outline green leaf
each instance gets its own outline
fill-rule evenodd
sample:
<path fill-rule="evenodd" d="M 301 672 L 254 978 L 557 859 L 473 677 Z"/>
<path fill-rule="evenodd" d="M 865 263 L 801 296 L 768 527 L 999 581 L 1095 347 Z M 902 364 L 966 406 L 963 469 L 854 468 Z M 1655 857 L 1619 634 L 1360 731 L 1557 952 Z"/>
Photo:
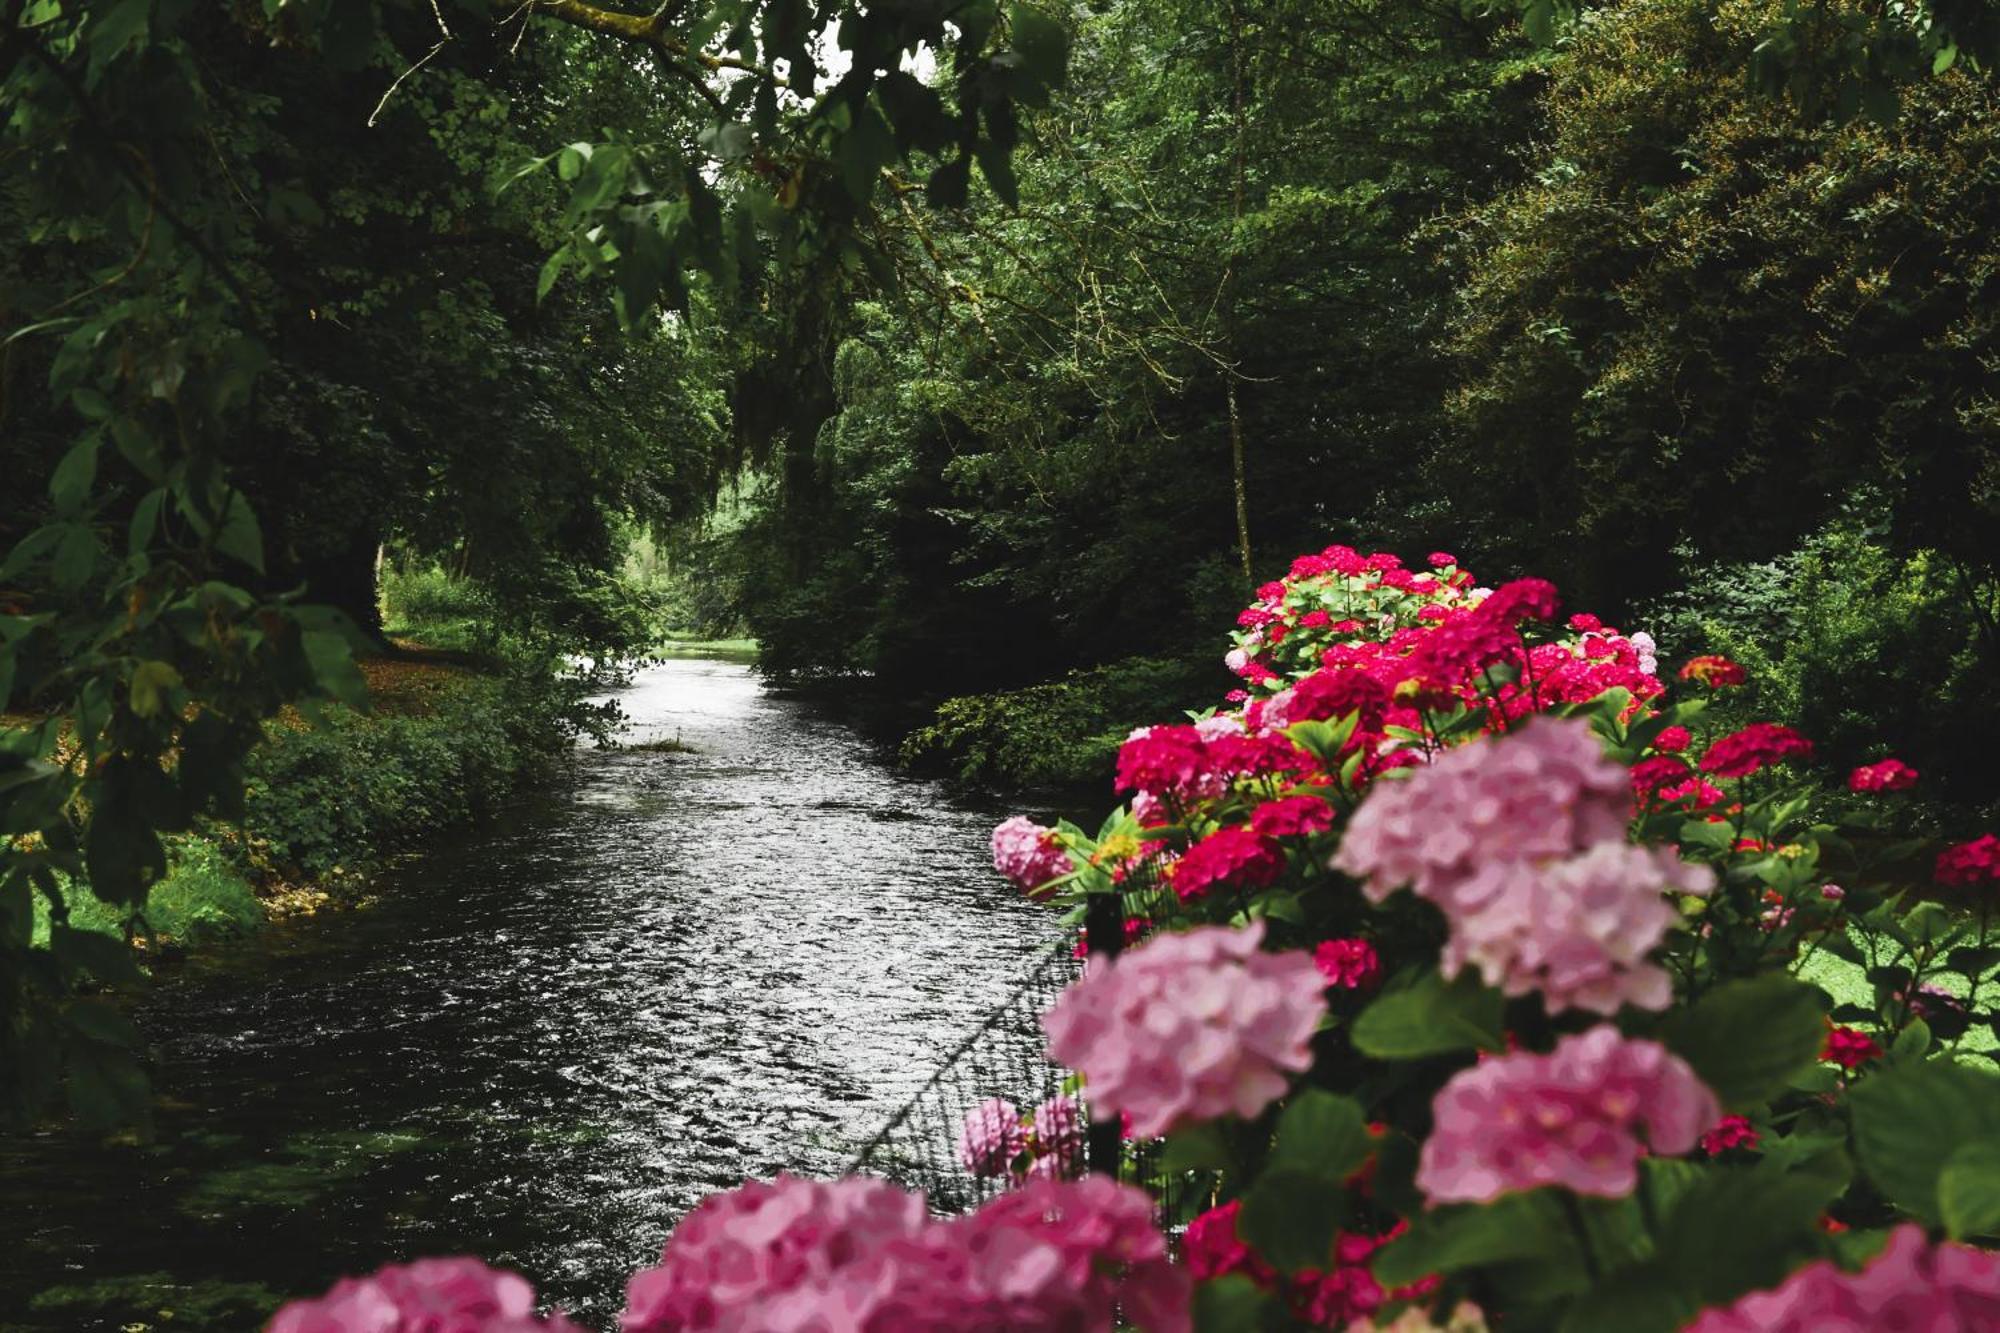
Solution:
<path fill-rule="evenodd" d="M 1527 1193 L 1508 1195 L 1488 1205 L 1449 1206 L 1413 1217 L 1409 1230 L 1378 1253 L 1373 1263 L 1373 1275 L 1385 1286 L 1393 1287 L 1415 1282 L 1433 1273 L 1443 1275 L 1467 1269 L 1519 1260 L 1546 1259 L 1552 1254 L 1574 1255 L 1576 1246 L 1564 1212 L 1552 1190 L 1538 1190 Z"/>
<path fill-rule="evenodd" d="M 1274 1296 L 1260 1287 L 1245 1274 L 1236 1273 L 1198 1284 L 1193 1293 L 1194 1326 L 1204 1333 L 1271 1333 L 1291 1326 L 1283 1307 Z"/>
<path fill-rule="evenodd" d="M 1948 1234 L 1955 1239 L 1994 1235 L 2000 1228 L 2000 1144 L 1974 1143 L 1964 1145 L 1951 1155 L 1939 1177 L 1937 1189 L 1942 1219 Z"/>
<path fill-rule="evenodd" d="M 1212 1121 L 1175 1131 L 1165 1142 L 1162 1157 L 1162 1169 L 1170 1174 L 1206 1169 L 1225 1169 L 1233 1165 L 1234 1158 L 1220 1126 Z"/>
<path fill-rule="evenodd" d="M 1815 1063 L 1824 1040 L 1825 1025 L 1819 990 L 1782 973 L 1724 983 L 1668 1022 L 1660 1034 L 1667 1045 L 1682 1057 L 1730 1109 L 1755 1109 L 1775 1097 Z"/>
<path fill-rule="evenodd" d="M 1679 1196 L 1660 1229 L 1659 1254 L 1669 1268 L 1703 1305 L 1729 1302 L 1746 1291 L 1777 1284 L 1799 1259 L 1817 1250 L 1817 1223 L 1824 1210 L 1845 1191 L 1852 1171 L 1843 1153 L 1835 1151 L 1792 1171 L 1768 1162 L 1754 1167 L 1711 1167 Z"/>
<path fill-rule="evenodd" d="M 99 436 L 93 434 L 85 437 L 67 451 L 52 475 L 49 486 L 49 494 L 57 509 L 66 514 L 74 514 L 82 509 L 95 479 L 101 441 Z"/>
<path fill-rule="evenodd" d="M 107 983 L 128 983 L 140 981 L 142 977 L 131 949 L 122 938 L 92 930 L 84 930 L 52 922 L 50 929 L 50 950 L 64 968 L 85 973 Z"/>
<path fill-rule="evenodd" d="M 927 200 L 932 207 L 950 209 L 962 207 L 966 200 L 970 177 L 970 160 L 963 153 L 936 168 L 928 179 L 926 189 Z"/>
<path fill-rule="evenodd" d="M 96 1133 L 131 1125 L 145 1127 L 150 1125 L 150 1091 L 146 1076 L 132 1053 L 121 1047 L 79 1041 L 70 1045 L 66 1081 L 69 1104 L 81 1127 Z"/>
<path fill-rule="evenodd" d="M 1333 1242 L 1347 1208 L 1342 1188 L 1316 1174 L 1267 1166 L 1244 1197 L 1237 1224 L 1243 1240 L 1268 1262 L 1289 1273 L 1308 1267 L 1326 1268 L 1331 1262 Z"/>
<path fill-rule="evenodd" d="M 260 574 L 264 572 L 264 554 L 260 528 L 249 500 L 239 491 L 231 490 L 225 503 L 222 518 L 213 535 L 213 547 L 220 553 L 233 558 Z"/>
<path fill-rule="evenodd" d="M 871 104 L 863 103 L 855 110 L 853 127 L 839 140 L 838 155 L 843 183 L 849 195 L 859 203 L 864 203 L 873 196 L 883 169 L 893 162 L 897 155 L 895 140 L 883 118 Z"/>
<path fill-rule="evenodd" d="M 168 708 L 173 693 L 181 688 L 182 680 L 178 671 L 167 661 L 149 660 L 142 663 L 134 670 L 129 687 L 129 702 L 134 713 L 143 718 L 156 717 Z"/>
<path fill-rule="evenodd" d="M 1018 207 L 1019 201 L 1018 181 L 1011 160 L 1011 154 L 1007 148 L 990 140 L 982 140 L 978 146 L 976 155 L 982 174 L 997 196 L 1010 207 Z"/>
<path fill-rule="evenodd" d="M 2000 1140 L 2000 1077 L 1939 1059 L 1927 1063 L 1885 1070 L 1863 1080 L 1849 1093 L 1855 1151 L 1866 1174 L 1890 1201 L 1932 1224 L 1943 1222 L 1939 1180 L 1946 1167 L 1964 1146 Z"/>
<path fill-rule="evenodd" d="M 1505 1046 L 1502 1028 L 1503 996 L 1482 984 L 1474 972 L 1463 972 L 1449 984 L 1434 970 L 1426 972 L 1412 984 L 1384 994 L 1357 1017 L 1351 1037 L 1360 1052 L 1378 1059 L 1404 1060 L 1479 1048 L 1498 1050 Z"/>
<path fill-rule="evenodd" d="M 1315 1088 L 1296 1094 L 1278 1120 L 1274 1144 L 1268 1162 L 1269 1169 L 1284 1169 L 1317 1175 L 1336 1187 L 1363 1164 L 1374 1147 L 1361 1106 L 1352 1100 Z"/>
<path fill-rule="evenodd" d="M 367 703 L 366 683 L 354 661 L 346 636 L 327 630 L 308 630 L 301 637 L 302 649 L 316 681 L 322 690 L 332 697 L 357 709 L 365 708 Z"/>
<path fill-rule="evenodd" d="M 160 515 L 167 497 L 165 488 L 156 488 L 142 497 L 135 507 L 128 529 L 128 552 L 133 555 L 141 554 L 150 548 L 157 529 Z"/>
<path fill-rule="evenodd" d="M 1047 89 L 1053 90 L 1062 86 L 1066 79 L 1070 48 L 1070 36 L 1063 24 L 1040 9 L 1029 5 L 1013 5 L 1008 10 L 1012 49 L 1019 54 L 1024 68 Z"/>

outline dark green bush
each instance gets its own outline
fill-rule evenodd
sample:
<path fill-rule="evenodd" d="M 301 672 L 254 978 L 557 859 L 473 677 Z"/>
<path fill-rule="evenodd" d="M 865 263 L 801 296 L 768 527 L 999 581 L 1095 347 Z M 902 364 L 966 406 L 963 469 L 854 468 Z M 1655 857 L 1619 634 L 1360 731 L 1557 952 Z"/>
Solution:
<path fill-rule="evenodd" d="M 1212 697 L 1221 665 L 1139 657 L 1072 673 L 1056 682 L 1016 690 L 951 698 L 937 708 L 934 722 L 912 733 L 901 746 L 904 763 L 952 771 L 965 780 L 1000 786 L 1063 786 L 1108 782 L 1117 748 L 1133 727 L 1165 717 Z"/>

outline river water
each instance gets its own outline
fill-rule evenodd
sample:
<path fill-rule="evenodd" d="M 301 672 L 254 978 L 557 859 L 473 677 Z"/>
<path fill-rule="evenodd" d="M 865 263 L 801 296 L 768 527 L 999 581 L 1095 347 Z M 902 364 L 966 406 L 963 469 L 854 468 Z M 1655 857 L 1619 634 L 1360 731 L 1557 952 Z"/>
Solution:
<path fill-rule="evenodd" d="M 647 668 L 620 695 L 631 743 L 678 737 L 692 752 L 582 751 L 569 780 L 510 809 L 498 825 L 442 844 L 381 877 L 372 909 L 305 919 L 164 980 L 141 1008 L 163 1100 L 156 1144 L 108 1149 L 52 1136 L 0 1145 L 0 1329 L 254 1328 L 275 1302 L 391 1260 L 468 1250 L 528 1274 L 544 1294 L 598 1328 L 612 1323 L 628 1272 L 652 1260 L 673 1221 L 707 1192 L 778 1171 L 835 1172 L 1054 941 L 1052 915 L 1011 891 L 990 869 L 988 835 L 1004 811 L 897 773 L 856 733 L 768 690 L 741 664 L 690 659 Z"/>

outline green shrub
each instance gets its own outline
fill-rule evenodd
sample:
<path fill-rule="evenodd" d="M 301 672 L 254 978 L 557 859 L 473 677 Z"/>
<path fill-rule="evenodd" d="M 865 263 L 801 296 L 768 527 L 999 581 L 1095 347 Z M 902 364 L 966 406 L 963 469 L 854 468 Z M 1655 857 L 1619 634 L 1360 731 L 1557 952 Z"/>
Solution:
<path fill-rule="evenodd" d="M 1951 558 L 1927 549 L 1904 556 L 1887 547 L 1872 504 L 1862 503 L 1788 555 L 1767 563 L 1713 565 L 1693 570 L 1685 592 L 1655 604 L 1646 619 L 1670 659 L 1710 650 L 1733 657 L 1751 671 L 1750 689 L 1723 693 L 1717 704 L 1732 722 L 1770 717 L 1797 727 L 1815 740 L 1821 760 L 1837 773 L 1892 752 L 1924 774 L 1916 795 L 1976 812 L 2000 807 L 2000 774 L 1990 758 L 2000 744 L 2000 697 L 1990 688 L 1996 653 L 1994 618 L 2000 606 L 2000 590 Z"/>
<path fill-rule="evenodd" d="M 906 764 L 946 769 L 967 780 L 1002 786 L 1076 785 L 1107 781 L 1119 745 L 1133 727 L 1192 705 L 1212 691 L 1221 668 L 1165 659 L 1136 657 L 1112 664 L 1074 672 L 1058 681 L 1016 690 L 951 698 L 937 707 L 934 721 L 906 738 L 900 755 Z"/>

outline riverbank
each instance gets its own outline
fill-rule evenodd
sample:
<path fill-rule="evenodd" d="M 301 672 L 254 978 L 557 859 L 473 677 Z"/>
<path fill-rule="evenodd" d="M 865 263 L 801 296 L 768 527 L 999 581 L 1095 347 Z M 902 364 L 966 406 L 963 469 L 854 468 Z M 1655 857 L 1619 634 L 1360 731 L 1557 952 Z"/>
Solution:
<path fill-rule="evenodd" d="M 358 662 L 370 690 L 368 712 L 329 704 L 315 723 L 291 708 L 265 723 L 266 738 L 249 756 L 244 811 L 235 821 L 210 821 L 169 841 L 169 874 L 150 892 L 142 925 L 129 933 L 124 914 L 83 889 L 61 885 L 72 925 L 124 939 L 156 963 L 254 933 L 270 922 L 364 902 L 371 873 L 445 831 L 480 824 L 508 797 L 546 772 L 572 744 L 582 683 L 564 679 L 548 661 L 517 655 L 486 656 L 432 646 L 413 633 L 392 638 L 388 652 Z M 36 933 L 47 937 L 49 905 L 37 901 Z"/>

